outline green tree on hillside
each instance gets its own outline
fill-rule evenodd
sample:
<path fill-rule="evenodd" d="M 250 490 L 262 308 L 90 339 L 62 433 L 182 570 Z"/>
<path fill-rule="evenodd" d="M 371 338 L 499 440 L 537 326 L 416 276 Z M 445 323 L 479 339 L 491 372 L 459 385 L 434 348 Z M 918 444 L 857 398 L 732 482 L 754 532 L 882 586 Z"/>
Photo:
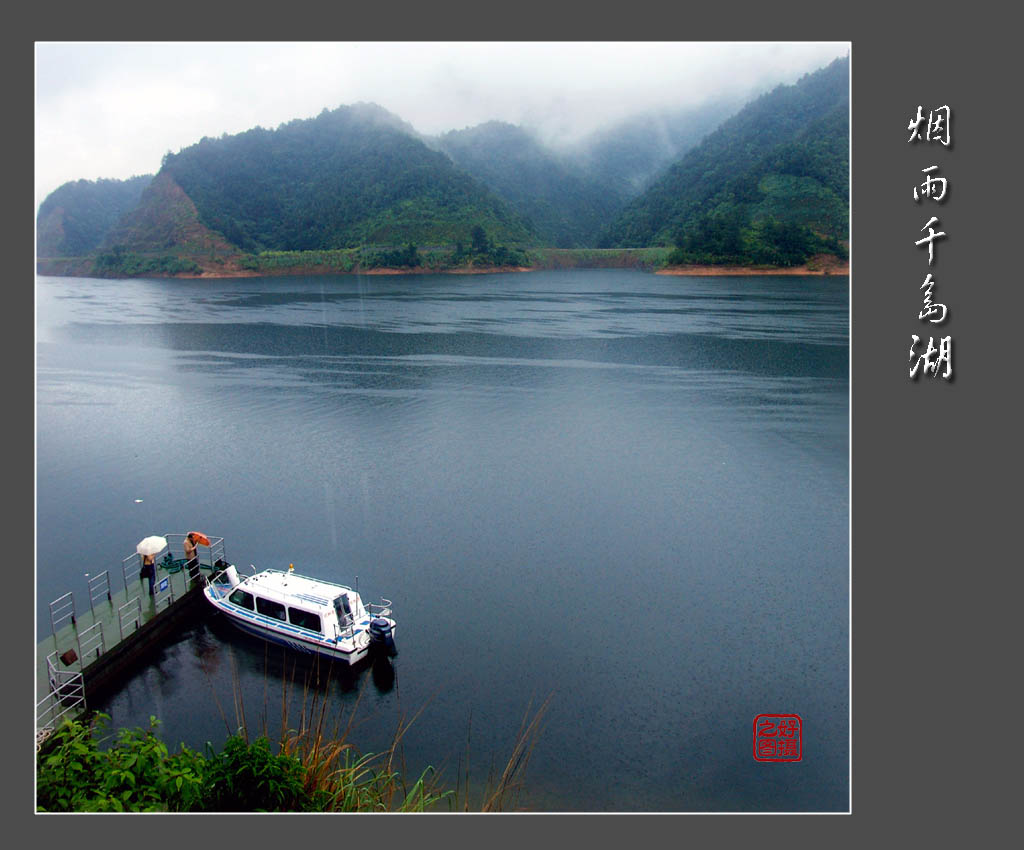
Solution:
<path fill-rule="evenodd" d="M 472 250 L 474 254 L 489 254 L 491 247 L 491 243 L 483 227 L 478 224 L 472 228 L 471 233 Z"/>

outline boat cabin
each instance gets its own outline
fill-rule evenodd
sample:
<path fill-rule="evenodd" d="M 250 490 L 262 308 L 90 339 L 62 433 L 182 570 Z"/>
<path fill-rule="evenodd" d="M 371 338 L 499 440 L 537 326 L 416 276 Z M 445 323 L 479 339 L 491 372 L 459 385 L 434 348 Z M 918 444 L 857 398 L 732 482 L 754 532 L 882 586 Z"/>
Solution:
<path fill-rule="evenodd" d="M 350 635 L 353 626 L 370 616 L 357 593 L 347 586 L 316 580 L 290 572 L 276 571 L 265 571 L 256 575 L 247 577 L 230 592 L 226 600 L 236 606 L 314 633 L 329 639 Z"/>

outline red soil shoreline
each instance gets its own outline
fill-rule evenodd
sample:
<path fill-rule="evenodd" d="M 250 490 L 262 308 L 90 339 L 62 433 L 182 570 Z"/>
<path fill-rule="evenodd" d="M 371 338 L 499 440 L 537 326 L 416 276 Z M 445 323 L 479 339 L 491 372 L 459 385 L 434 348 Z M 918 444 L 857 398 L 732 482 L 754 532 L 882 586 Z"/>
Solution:
<path fill-rule="evenodd" d="M 679 266 L 667 267 L 654 272 L 660 275 L 693 276 L 762 276 L 799 275 L 808 276 L 849 275 L 849 263 L 839 263 L 823 268 L 810 268 L 806 266 L 764 268 L 760 267 L 728 266 Z"/>
<path fill-rule="evenodd" d="M 173 277 L 196 279 L 213 279 L 251 277 L 268 277 L 294 275 L 362 275 L 385 276 L 408 274 L 438 274 L 473 275 L 503 273 L 523 273 L 550 270 L 540 266 L 532 267 L 514 267 L 472 268 L 445 269 L 441 270 L 418 267 L 409 269 L 387 268 L 378 268 L 361 271 L 341 272 L 335 269 L 309 268 L 278 269 L 271 271 L 233 270 L 207 271 L 197 274 L 181 274 Z M 787 267 L 699 266 L 674 266 L 657 270 L 653 274 L 675 276 L 816 276 L 849 275 L 849 263 L 844 263 L 822 268 L 809 268 L 805 266 Z"/>
<path fill-rule="evenodd" d="M 409 274 L 449 274 L 472 275 L 482 274 L 536 271 L 540 268 L 510 266 L 504 267 L 483 267 L 444 269 L 432 269 L 424 267 L 402 268 L 377 268 L 354 271 L 341 271 L 335 268 L 315 266 L 311 267 L 293 267 L 268 270 L 230 269 L 206 270 L 196 274 L 179 274 L 168 277 L 187 279 L 219 279 L 257 277 L 269 277 L 299 275 L 364 275 L 385 276 Z"/>
<path fill-rule="evenodd" d="M 379 268 L 344 272 L 328 266 L 298 266 L 268 270 L 243 269 L 230 262 L 215 268 L 206 268 L 199 272 L 170 275 L 151 274 L 146 277 L 174 279 L 221 279 L 302 275 L 372 275 L 387 276 L 407 274 L 440 274 L 471 275 L 558 270 L 566 267 L 533 266 L 465 267 L 445 269 L 433 269 L 425 267 L 403 268 Z M 834 257 L 819 257 L 804 265 L 791 267 L 685 265 L 671 266 L 656 270 L 654 274 L 676 276 L 801 276 L 850 275 L 849 263 Z M 591 266 L 578 266 L 577 268 L 591 268 Z M 43 274 L 54 272 L 39 270 Z"/>

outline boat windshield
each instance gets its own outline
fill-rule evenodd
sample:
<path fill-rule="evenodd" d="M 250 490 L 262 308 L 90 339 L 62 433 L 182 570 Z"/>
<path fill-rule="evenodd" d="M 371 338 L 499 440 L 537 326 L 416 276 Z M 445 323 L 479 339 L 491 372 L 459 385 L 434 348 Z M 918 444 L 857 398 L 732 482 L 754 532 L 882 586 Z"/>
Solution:
<path fill-rule="evenodd" d="M 334 599 L 334 606 L 338 621 L 341 625 L 346 625 L 352 621 L 352 612 L 347 594 L 342 594 Z"/>

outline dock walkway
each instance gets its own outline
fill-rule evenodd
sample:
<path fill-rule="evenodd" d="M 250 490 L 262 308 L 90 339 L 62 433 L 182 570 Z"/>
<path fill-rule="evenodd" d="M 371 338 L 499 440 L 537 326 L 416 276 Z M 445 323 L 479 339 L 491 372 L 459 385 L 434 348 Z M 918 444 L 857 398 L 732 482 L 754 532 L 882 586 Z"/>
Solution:
<path fill-rule="evenodd" d="M 184 534 L 165 534 L 169 547 L 156 558 L 155 596 L 149 596 L 147 582 L 139 577 L 141 561 L 137 553 L 124 558 L 117 569 L 87 576 L 87 599 L 81 603 L 70 592 L 50 603 L 51 633 L 37 643 L 36 737 L 38 746 L 63 719 L 77 716 L 87 709 L 87 699 L 115 686 L 137 659 L 169 631 L 203 613 L 202 585 L 226 565 L 222 538 L 210 538 L 210 544 L 198 546 L 198 567 L 187 568 L 184 557 L 174 557 L 173 550 L 183 551 Z"/>

